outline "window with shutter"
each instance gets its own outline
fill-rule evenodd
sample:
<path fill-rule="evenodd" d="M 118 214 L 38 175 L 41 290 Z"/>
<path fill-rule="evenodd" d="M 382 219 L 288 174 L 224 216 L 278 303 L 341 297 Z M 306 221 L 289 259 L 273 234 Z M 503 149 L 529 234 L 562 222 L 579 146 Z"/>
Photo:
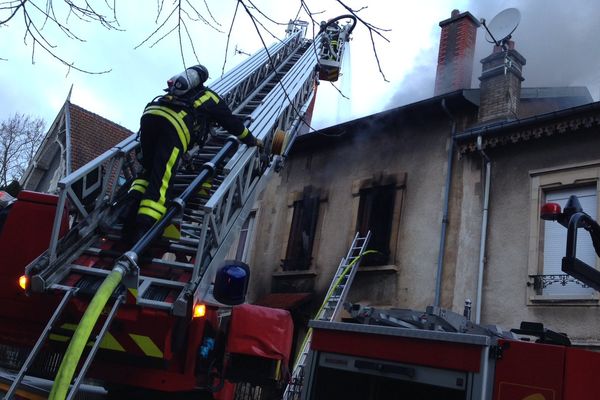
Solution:
<path fill-rule="evenodd" d="M 540 218 L 540 209 L 543 204 L 550 202 L 560 204 L 563 209 L 571 194 L 577 196 L 584 211 L 595 219 L 597 219 L 599 206 L 598 202 L 600 174 L 600 162 L 588 162 L 583 163 L 531 171 L 530 205 L 528 269 L 529 279 L 527 285 L 528 305 L 557 305 L 576 304 L 597 306 L 600 299 L 599 293 L 562 271 L 561 267 L 562 259 L 565 256 L 567 229 L 556 221 L 545 221 Z M 577 239 L 577 257 L 589 265 L 598 268 L 598 259 L 588 233 L 580 229 Z"/>
<path fill-rule="evenodd" d="M 365 256 L 362 261 L 362 265 L 367 266 L 385 265 L 389 263 L 390 259 L 390 243 L 392 223 L 393 219 L 395 194 L 396 190 L 394 183 L 389 185 L 375 186 L 360 190 L 360 196 L 358 213 L 357 226 L 356 230 L 363 236 L 370 230 L 372 234 L 369 245 L 369 249 L 378 251 L 376 253 Z"/>
<path fill-rule="evenodd" d="M 253 233 L 256 216 L 256 212 L 252 211 L 244 223 L 240 232 L 239 238 L 236 251 L 236 260 L 242 261 L 246 263 L 250 262 L 248 256 L 250 247 L 251 239 Z"/>
<path fill-rule="evenodd" d="M 282 267 L 284 271 L 299 270 L 307 270 L 311 267 L 313 245 L 315 236 L 319 210 L 319 194 L 306 189 L 301 199 L 294 201 L 293 206 L 293 213 L 285 259 L 282 262 Z"/>
<path fill-rule="evenodd" d="M 561 269 L 561 261 L 565 254 L 565 246 L 567 239 L 567 229 L 555 222 L 547 222 L 544 227 L 543 258 L 543 275 L 542 294 L 552 296 L 574 296 L 591 295 L 595 291 L 573 278 L 567 276 Z M 544 194 L 546 201 L 560 204 L 562 210 L 571 195 L 576 195 L 584 211 L 589 214 L 592 218 L 596 219 L 597 196 L 595 185 L 576 188 L 548 191 Z M 596 254 L 590 236 L 583 231 L 578 236 L 576 253 L 578 258 L 589 265 L 596 265 Z"/>

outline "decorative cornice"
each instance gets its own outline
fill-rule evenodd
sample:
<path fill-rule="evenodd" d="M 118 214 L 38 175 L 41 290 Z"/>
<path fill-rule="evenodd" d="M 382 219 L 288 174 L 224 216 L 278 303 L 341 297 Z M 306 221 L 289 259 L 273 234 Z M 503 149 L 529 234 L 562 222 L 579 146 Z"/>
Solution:
<path fill-rule="evenodd" d="M 488 127 L 485 126 L 470 130 L 469 132 L 457 135 L 459 153 L 463 154 L 473 152 L 477 150 L 476 138 L 479 134 L 482 138 L 482 144 L 483 148 L 491 148 L 514 144 L 546 137 L 571 133 L 600 126 L 600 108 L 597 103 L 586 106 L 594 106 L 585 112 L 578 112 L 577 108 L 570 114 L 562 112 L 556 112 L 553 118 L 542 118 L 542 116 L 534 117 L 528 119 L 497 125 L 492 124 Z"/>

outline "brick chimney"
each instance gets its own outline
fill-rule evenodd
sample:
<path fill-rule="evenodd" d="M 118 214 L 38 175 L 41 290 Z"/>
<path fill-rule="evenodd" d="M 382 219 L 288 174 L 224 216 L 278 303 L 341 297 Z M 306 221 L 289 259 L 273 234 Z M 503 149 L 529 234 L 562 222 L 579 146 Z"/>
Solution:
<path fill-rule="evenodd" d="M 509 120 L 517 118 L 520 99 L 521 83 L 524 79 L 522 76 L 522 68 L 526 64 L 526 60 L 514 47 L 514 42 L 508 41 L 505 48 L 498 46 L 494 46 L 493 53 L 487 57 L 481 60 L 482 65 L 482 74 L 480 78 L 480 102 L 478 120 L 480 122 L 485 122 L 495 120 Z"/>
<path fill-rule="evenodd" d="M 439 25 L 442 29 L 441 33 L 434 94 L 435 96 L 457 90 L 471 87 L 474 55 L 477 32 L 480 23 L 471 13 L 467 12 L 460 13 L 458 9 L 452 11 L 450 18 L 440 22 Z"/>

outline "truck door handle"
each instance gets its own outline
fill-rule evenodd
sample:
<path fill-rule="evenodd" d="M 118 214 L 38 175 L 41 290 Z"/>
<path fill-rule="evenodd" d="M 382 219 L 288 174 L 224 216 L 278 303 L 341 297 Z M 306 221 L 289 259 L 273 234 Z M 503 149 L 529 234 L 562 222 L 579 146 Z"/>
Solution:
<path fill-rule="evenodd" d="M 354 365 L 357 369 L 364 369 L 382 372 L 387 373 L 392 373 L 396 374 L 403 375 L 409 378 L 414 378 L 415 374 L 415 369 L 413 368 L 375 362 L 359 360 L 355 360 Z"/>

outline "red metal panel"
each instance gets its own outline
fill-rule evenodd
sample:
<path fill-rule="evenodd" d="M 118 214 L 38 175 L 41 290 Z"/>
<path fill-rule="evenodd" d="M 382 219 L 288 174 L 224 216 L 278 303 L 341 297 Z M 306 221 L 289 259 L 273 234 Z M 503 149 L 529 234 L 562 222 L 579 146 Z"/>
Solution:
<path fill-rule="evenodd" d="M 18 201 L 26 201 L 54 206 L 56 206 L 58 202 L 58 196 L 44 193 L 34 192 L 25 190 L 21 190 L 18 195 Z"/>
<path fill-rule="evenodd" d="M 283 360 L 286 364 L 290 357 L 291 345 L 293 334 L 293 324 L 289 311 L 247 304 L 233 307 L 227 346 L 228 352 L 263 357 L 278 360 Z"/>
<path fill-rule="evenodd" d="M 57 196 L 31 192 L 21 191 L 17 201 L 12 205 L 0 235 L 0 319 L 0 343 L 32 346 L 55 309 L 59 299 L 53 296 L 34 294 L 27 296 L 18 284 L 18 279 L 24 272 L 25 266 L 48 248 L 50 236 L 56 210 Z M 65 232 L 67 226 L 66 213 L 61 232 Z"/>
<path fill-rule="evenodd" d="M 313 295 L 312 293 L 271 293 L 261 298 L 253 303 L 256 305 L 267 307 L 284 309 L 288 310 L 292 310 L 310 301 Z"/>
<path fill-rule="evenodd" d="M 22 289 L 18 287 L 18 277 L 22 275 L 26 266 L 48 248 L 52 227 L 55 215 L 57 197 L 52 195 L 22 191 L 10 210 L 0 235 L 0 297 L 12 298 L 22 293 Z M 65 232 L 67 222 L 65 217 L 61 232 Z"/>
<path fill-rule="evenodd" d="M 598 377 L 598 371 L 600 371 L 600 353 L 578 349 L 566 348 L 565 374 L 564 389 L 564 400 L 578 400 L 597 399 L 599 390 L 597 381 Z"/>
<path fill-rule="evenodd" d="M 565 348 L 561 346 L 550 345 L 516 341 L 506 341 L 500 340 L 499 344 L 503 349 L 502 358 L 496 361 L 494 389 L 494 400 L 562 400 L 565 353 Z"/>
<path fill-rule="evenodd" d="M 134 387 L 138 387 L 169 392 L 188 391 L 196 388 L 196 377 L 192 374 L 185 374 L 180 372 L 157 368 L 147 368 L 139 366 L 132 366 L 124 363 L 120 364 L 116 363 L 106 363 L 100 360 L 96 360 L 92 365 L 89 373 L 90 377 L 103 380 L 112 384 L 120 384 Z"/>
<path fill-rule="evenodd" d="M 321 329 L 314 329 L 311 348 L 316 350 L 399 362 L 433 367 L 437 368 L 476 372 L 480 371 L 481 354 L 482 346 L 450 342 L 414 339 L 404 337 Z"/>

